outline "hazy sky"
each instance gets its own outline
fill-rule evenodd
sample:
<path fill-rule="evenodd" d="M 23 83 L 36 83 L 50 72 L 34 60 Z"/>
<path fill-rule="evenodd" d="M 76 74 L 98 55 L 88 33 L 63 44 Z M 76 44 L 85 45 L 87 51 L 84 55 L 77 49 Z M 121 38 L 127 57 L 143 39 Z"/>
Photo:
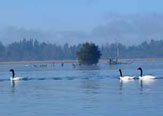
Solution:
<path fill-rule="evenodd" d="M 7 27 L 10 26 L 14 26 L 20 28 L 24 28 L 28 30 L 33 29 L 35 29 L 45 31 L 67 31 L 90 32 L 99 26 L 102 25 L 106 24 L 108 21 L 110 16 L 119 15 L 145 15 L 152 14 L 154 13 L 161 14 L 163 13 L 163 9 L 162 4 L 163 4 L 163 0 L 5 0 L 1 0 L 0 7 L 0 29 L 2 30 Z"/>
<path fill-rule="evenodd" d="M 155 12 L 159 13 L 163 13 L 163 6 L 162 8 L 163 0 L 1 0 L 0 9 L 0 23 L 1 27 L 10 26 L 15 26 L 29 28 L 45 29 L 64 30 L 64 31 L 71 30 L 85 30 L 83 31 L 89 30 L 96 26 L 104 21 L 104 16 L 110 13 L 131 14 L 155 13 Z"/>

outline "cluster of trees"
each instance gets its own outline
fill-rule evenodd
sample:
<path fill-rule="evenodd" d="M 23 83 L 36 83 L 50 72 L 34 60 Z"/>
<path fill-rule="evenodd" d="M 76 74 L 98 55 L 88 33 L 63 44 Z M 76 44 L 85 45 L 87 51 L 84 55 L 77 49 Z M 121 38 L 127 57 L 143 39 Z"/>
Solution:
<path fill-rule="evenodd" d="M 0 61 L 14 61 L 33 60 L 58 60 L 73 59 L 71 60 L 77 59 L 77 51 L 78 53 L 80 49 L 82 45 L 82 44 L 75 45 L 71 45 L 65 44 L 62 46 L 50 43 L 40 42 L 36 40 L 25 40 L 24 38 L 24 40 L 17 42 L 12 43 L 7 45 L 3 45 L 0 41 Z M 131 46 L 127 46 L 120 44 L 119 45 L 120 54 L 120 58 L 162 58 L 163 56 L 163 42 L 162 40 L 158 41 L 152 40 L 149 42 L 144 42 L 138 45 Z M 100 46 L 99 47 L 99 51 L 100 49 L 102 55 L 101 58 L 104 59 L 115 58 L 116 56 L 117 44 L 115 43 L 111 43 L 113 44 L 107 44 Z"/>
<path fill-rule="evenodd" d="M 97 64 L 102 54 L 101 53 L 98 47 L 98 46 L 93 43 L 84 43 L 77 54 L 79 63 L 88 65 Z"/>
<path fill-rule="evenodd" d="M 0 42 L 0 61 L 16 61 L 33 60 L 57 60 L 72 59 L 76 59 L 76 54 L 78 50 L 79 50 L 81 45 L 75 46 L 77 45 L 69 46 L 68 44 L 62 45 L 64 46 L 59 46 L 55 44 L 48 43 L 42 42 L 40 42 L 36 40 L 28 40 L 24 39 L 24 40 L 17 42 L 12 43 L 5 46 Z"/>
<path fill-rule="evenodd" d="M 151 40 L 150 42 L 146 42 L 146 41 L 138 45 L 127 46 L 120 44 L 118 45 L 119 49 L 119 58 L 163 58 L 163 40 Z M 117 51 L 116 53 L 117 48 L 117 44 L 115 43 L 111 44 L 109 44 L 103 45 L 101 47 L 101 51 L 103 55 L 102 54 L 102 59 L 113 58 L 115 58 L 117 54 L 116 55 Z"/>

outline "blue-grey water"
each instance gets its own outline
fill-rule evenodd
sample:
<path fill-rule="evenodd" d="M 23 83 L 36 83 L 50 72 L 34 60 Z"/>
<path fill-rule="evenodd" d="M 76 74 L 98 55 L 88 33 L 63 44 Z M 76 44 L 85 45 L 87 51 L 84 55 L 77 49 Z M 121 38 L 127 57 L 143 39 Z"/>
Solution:
<path fill-rule="evenodd" d="M 82 66 L 74 68 L 71 64 L 65 64 L 62 68 L 60 64 L 49 64 L 40 66 L 39 64 L 7 65 L 0 65 L 0 116 L 110 116 L 139 116 L 163 116 L 163 61 L 138 61 L 127 64 L 115 65 L 110 65 L 106 63 L 101 63 L 96 66 L 92 67 L 84 67 Z M 149 83 L 139 83 L 139 79 L 126 83 L 120 83 L 119 79 L 119 75 L 118 68 L 122 69 L 124 75 L 131 75 L 138 76 L 140 72 L 136 69 L 141 66 L 144 70 L 144 74 L 149 74 L 154 75 L 158 78 L 156 80 Z M 11 73 L 9 71 L 10 68 L 14 68 L 16 72 L 16 76 L 21 77 L 25 77 L 25 79 L 11 83 L 9 79 L 11 77 Z"/>

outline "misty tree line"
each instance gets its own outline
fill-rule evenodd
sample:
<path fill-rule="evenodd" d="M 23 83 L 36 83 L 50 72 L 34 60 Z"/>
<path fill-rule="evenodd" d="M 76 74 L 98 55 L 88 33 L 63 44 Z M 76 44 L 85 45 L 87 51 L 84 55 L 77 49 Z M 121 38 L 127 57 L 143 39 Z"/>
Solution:
<path fill-rule="evenodd" d="M 161 40 L 151 40 L 150 42 L 146 42 L 146 41 L 138 45 L 128 46 L 126 46 L 121 44 L 117 45 L 119 46 L 119 58 L 163 58 L 163 41 Z M 115 58 L 116 56 L 116 52 L 117 44 L 111 44 L 109 45 L 107 44 L 105 45 L 100 48 L 103 54 L 102 58 Z"/>
<path fill-rule="evenodd" d="M 14 61 L 33 60 L 73 60 L 77 59 L 76 53 L 77 53 L 82 45 L 82 44 L 75 45 L 71 45 L 65 44 L 62 46 L 50 43 L 40 42 L 36 40 L 28 40 L 24 39 L 24 40 L 17 42 L 12 43 L 4 46 L 2 42 L 0 42 L 0 61 Z M 158 41 L 152 40 L 149 42 L 144 42 L 138 45 L 132 46 L 127 46 L 120 44 L 117 46 L 119 46 L 120 54 L 119 58 L 162 58 L 163 56 L 163 41 L 161 40 Z M 101 59 L 105 59 L 114 58 L 116 57 L 117 45 L 115 42 L 111 44 L 107 44 L 99 46 L 99 48 L 102 54 Z"/>
<path fill-rule="evenodd" d="M 48 43 L 42 42 L 40 42 L 36 40 L 28 40 L 24 39 L 24 40 L 17 42 L 12 43 L 5 46 L 0 42 L 0 61 L 15 61 L 32 60 L 57 60 L 72 59 L 76 59 L 76 53 L 79 49 L 81 45 L 75 46 L 77 45 L 71 46 L 70 46 L 67 44 L 66 44 L 63 46 L 59 46 L 55 44 Z"/>

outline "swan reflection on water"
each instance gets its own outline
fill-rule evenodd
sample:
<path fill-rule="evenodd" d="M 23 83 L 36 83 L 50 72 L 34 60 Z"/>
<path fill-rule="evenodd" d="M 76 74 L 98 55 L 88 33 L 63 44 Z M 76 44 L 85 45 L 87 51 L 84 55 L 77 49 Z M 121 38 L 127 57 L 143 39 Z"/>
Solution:
<path fill-rule="evenodd" d="M 11 87 L 14 88 L 16 88 L 14 87 L 20 83 L 20 81 L 17 81 L 11 80 L 10 83 Z"/>
<path fill-rule="evenodd" d="M 15 81 L 10 81 L 11 90 L 11 94 L 12 92 L 14 95 L 15 91 Z"/>
<path fill-rule="evenodd" d="M 18 81 L 10 80 L 10 84 L 12 88 L 15 88 L 15 86 L 20 84 L 21 82 L 22 81 Z"/>
<path fill-rule="evenodd" d="M 153 84 L 156 80 L 150 79 L 152 80 L 144 80 L 146 81 L 142 80 L 139 80 L 139 86 L 141 91 L 143 91 L 144 86 L 148 86 Z M 123 87 L 125 84 L 129 84 L 130 83 L 135 81 L 133 80 L 132 82 L 131 80 L 127 81 L 126 80 L 124 81 L 125 80 L 120 80 L 119 89 L 122 93 Z"/>
<path fill-rule="evenodd" d="M 126 84 L 128 84 L 135 81 L 133 80 L 120 80 L 119 87 L 120 94 L 122 94 L 123 88 L 123 86 Z"/>
<path fill-rule="evenodd" d="M 13 87 L 14 89 L 15 85 L 15 81 L 10 81 L 11 87 Z"/>
<path fill-rule="evenodd" d="M 150 85 L 154 83 L 156 81 L 154 80 L 144 80 L 146 81 L 142 80 L 139 80 L 139 83 L 145 85 Z"/>
<path fill-rule="evenodd" d="M 146 81 L 142 80 L 139 80 L 140 91 L 143 91 L 144 87 L 144 86 L 148 86 L 153 84 L 155 81 L 156 80 L 144 80 Z"/>

